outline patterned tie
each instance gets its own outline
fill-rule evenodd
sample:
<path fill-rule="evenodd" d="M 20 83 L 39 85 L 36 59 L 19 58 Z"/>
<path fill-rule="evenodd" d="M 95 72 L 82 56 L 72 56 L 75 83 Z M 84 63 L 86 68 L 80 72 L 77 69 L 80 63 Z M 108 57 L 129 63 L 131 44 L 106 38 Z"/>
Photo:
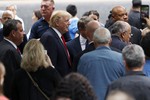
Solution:
<path fill-rule="evenodd" d="M 69 63 L 71 66 L 71 61 L 69 52 L 67 47 L 66 44 L 64 36 L 62 34 L 61 38 L 63 42 L 63 44 L 65 48 L 68 58 Z"/>

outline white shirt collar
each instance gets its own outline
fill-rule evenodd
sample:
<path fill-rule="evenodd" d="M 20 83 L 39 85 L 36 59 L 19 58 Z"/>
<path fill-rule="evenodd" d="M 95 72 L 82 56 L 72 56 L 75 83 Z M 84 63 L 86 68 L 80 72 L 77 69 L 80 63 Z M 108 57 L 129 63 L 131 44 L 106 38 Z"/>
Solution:
<path fill-rule="evenodd" d="M 17 48 L 16 44 L 15 44 L 11 41 L 8 39 L 4 37 L 4 39 L 12 44 L 15 48 L 16 50 Z"/>
<path fill-rule="evenodd" d="M 81 34 L 79 37 L 81 48 L 83 51 L 85 49 L 86 45 L 87 38 L 86 40 Z"/>
<path fill-rule="evenodd" d="M 52 27 L 52 28 L 57 34 L 62 41 L 61 37 L 62 35 L 56 28 Z"/>

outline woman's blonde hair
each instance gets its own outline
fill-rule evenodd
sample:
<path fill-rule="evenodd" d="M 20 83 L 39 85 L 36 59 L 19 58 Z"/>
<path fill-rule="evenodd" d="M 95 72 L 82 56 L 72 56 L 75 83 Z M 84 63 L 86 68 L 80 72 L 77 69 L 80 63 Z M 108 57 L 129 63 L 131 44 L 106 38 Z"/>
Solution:
<path fill-rule="evenodd" d="M 0 60 L 0 95 L 3 91 L 3 84 L 5 73 L 5 68 L 2 62 Z"/>
<path fill-rule="evenodd" d="M 25 46 L 23 51 L 23 55 L 21 63 L 21 68 L 22 68 L 28 71 L 34 71 L 38 70 L 39 67 L 43 67 L 46 68 L 52 65 L 52 64 L 50 65 L 46 60 L 46 56 L 44 48 L 40 41 L 36 39 L 31 39 Z"/>

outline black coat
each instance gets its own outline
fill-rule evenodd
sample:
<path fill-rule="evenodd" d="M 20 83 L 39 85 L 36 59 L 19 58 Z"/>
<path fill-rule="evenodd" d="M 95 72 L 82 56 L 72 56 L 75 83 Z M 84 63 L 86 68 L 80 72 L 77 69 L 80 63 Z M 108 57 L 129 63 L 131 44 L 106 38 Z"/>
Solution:
<path fill-rule="evenodd" d="M 53 65 L 54 65 L 56 69 L 61 75 L 62 76 L 64 76 L 70 73 L 71 71 L 71 66 L 68 59 L 68 55 L 62 41 L 56 32 L 50 27 L 42 36 L 40 40 L 41 42 L 44 46 L 47 51 L 47 53 L 51 60 Z"/>
<path fill-rule="evenodd" d="M 25 71 L 26 70 L 21 69 L 17 71 L 16 71 L 15 75 L 14 75 L 11 92 L 11 100 L 46 100 L 45 98 L 33 84 L 33 83 Z M 49 68 L 41 68 L 39 69 L 35 72 L 30 72 L 30 74 L 35 82 L 36 82 L 42 91 L 49 97 L 51 97 L 53 93 L 61 78 L 58 72 L 53 68 L 51 67 L 47 67 Z"/>
<path fill-rule="evenodd" d="M 20 53 L 18 53 L 15 47 L 9 42 L 4 39 L 1 43 L 0 41 L 0 59 L 3 63 L 5 67 L 6 71 L 6 73 L 4 81 L 4 94 L 8 97 L 10 97 L 10 87 L 12 79 L 12 77 L 15 71 L 20 68 L 21 58 L 21 57 Z"/>
<path fill-rule="evenodd" d="M 150 94 L 149 96 L 150 90 L 150 79 L 143 74 L 144 73 L 139 71 L 135 72 L 137 71 L 133 71 L 129 72 L 126 74 L 127 75 L 115 81 L 109 86 L 106 96 L 109 95 L 107 94 L 113 90 L 117 90 L 116 89 L 120 90 L 124 90 L 123 91 L 128 93 L 136 99 L 134 100 L 150 100 Z"/>

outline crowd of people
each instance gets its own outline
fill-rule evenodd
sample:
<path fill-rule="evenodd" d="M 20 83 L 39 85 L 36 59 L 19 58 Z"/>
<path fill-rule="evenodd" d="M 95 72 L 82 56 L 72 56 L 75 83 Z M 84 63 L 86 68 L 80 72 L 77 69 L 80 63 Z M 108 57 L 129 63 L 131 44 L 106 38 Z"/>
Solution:
<path fill-rule="evenodd" d="M 0 20 L 3 26 L 0 30 L 0 100 L 150 100 L 150 67 L 150 18 L 143 18 L 146 22 L 145 28 L 141 27 L 140 18 L 134 17 L 139 15 L 135 12 L 140 12 L 139 8 L 142 3 L 140 0 L 132 0 L 133 5 L 131 11 L 127 12 L 125 7 L 121 6 L 122 5 L 114 6 L 111 10 L 105 25 L 101 23 L 100 16 L 97 10 L 86 11 L 80 19 L 77 15 L 77 7 L 73 4 L 69 4 L 66 8 L 66 10 L 55 10 L 55 4 L 54 0 L 41 0 L 41 9 L 33 11 L 33 24 L 27 35 L 24 31 L 25 28 L 23 20 L 17 16 L 17 6 L 13 4 L 6 7 L 6 10 L 3 12 Z"/>

